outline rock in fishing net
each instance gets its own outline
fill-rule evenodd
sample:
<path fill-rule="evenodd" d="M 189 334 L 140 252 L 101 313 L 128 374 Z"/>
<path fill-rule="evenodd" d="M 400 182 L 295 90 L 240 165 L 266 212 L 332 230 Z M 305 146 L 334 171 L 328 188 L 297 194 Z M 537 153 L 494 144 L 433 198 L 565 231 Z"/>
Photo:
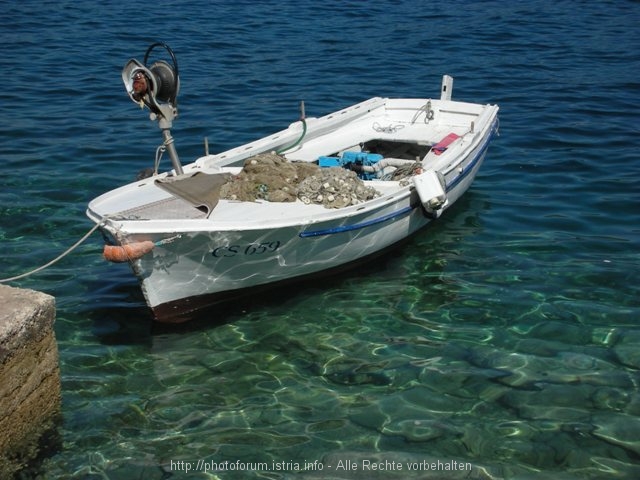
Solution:
<path fill-rule="evenodd" d="M 308 204 L 312 203 L 321 204 L 328 208 L 340 208 L 359 203 L 375 197 L 378 193 L 373 188 L 365 186 L 355 173 L 341 168 L 320 168 L 318 165 L 306 162 L 290 162 L 285 158 L 275 153 L 267 153 L 257 155 L 246 160 L 241 172 L 221 187 L 220 198 L 242 201 L 264 200 L 274 202 L 293 202 L 298 198 Z"/>

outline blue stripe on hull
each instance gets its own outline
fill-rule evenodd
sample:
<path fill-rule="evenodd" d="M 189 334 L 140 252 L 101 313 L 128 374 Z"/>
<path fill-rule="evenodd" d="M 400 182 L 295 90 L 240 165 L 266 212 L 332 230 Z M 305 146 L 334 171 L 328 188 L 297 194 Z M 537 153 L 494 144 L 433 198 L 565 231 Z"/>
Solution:
<path fill-rule="evenodd" d="M 365 222 L 354 224 L 335 227 L 327 229 L 302 232 L 298 235 L 302 238 L 335 234 L 359 229 L 378 224 L 405 215 L 416 207 L 409 206 L 400 210 Z"/>

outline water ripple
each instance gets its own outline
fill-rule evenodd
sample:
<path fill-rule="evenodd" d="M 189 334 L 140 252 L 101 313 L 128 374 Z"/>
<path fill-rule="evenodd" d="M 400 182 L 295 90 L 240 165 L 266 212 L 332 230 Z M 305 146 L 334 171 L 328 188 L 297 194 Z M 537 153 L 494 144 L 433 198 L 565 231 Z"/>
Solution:
<path fill-rule="evenodd" d="M 169 2 L 132 6 L 121 2 L 25 2 L 6 4 L 0 29 L 0 66 L 4 73 L 0 151 L 5 169 L 0 181 L 0 238 L 6 254 L 0 259 L 1 276 L 16 275 L 51 259 L 91 228 L 83 213 L 89 199 L 132 179 L 139 170 L 152 164 L 160 132 L 128 99 L 120 83 L 120 68 L 131 57 L 141 58 L 150 42 L 164 39 L 175 49 L 181 69 L 180 117 L 172 130 L 183 161 L 202 154 L 204 136 L 216 152 L 279 130 L 298 118 L 298 102 L 305 99 L 308 115 L 319 116 L 373 96 L 437 96 L 441 74 L 454 75 L 456 98 L 501 105 L 501 130 L 471 190 L 438 222 L 391 254 L 347 276 L 230 305 L 190 325 L 171 330 L 152 325 L 140 293 L 125 266 L 105 264 L 100 256 L 101 238 L 92 238 L 71 257 L 18 285 L 55 294 L 58 311 L 56 327 L 63 376 L 63 448 L 45 452 L 34 472 L 42 478 L 182 478 L 170 461 L 324 462 L 325 472 L 297 472 L 295 478 L 321 478 L 336 461 L 361 461 L 373 458 L 418 463 L 429 460 L 469 462 L 477 478 L 638 478 L 639 354 L 640 219 L 636 202 L 640 165 L 637 161 L 640 53 L 638 2 L 466 2 L 455 0 L 435 7 L 411 2 L 288 2 Z M 293 478 L 293 470 L 270 472 L 224 472 L 219 478 Z M 413 476 L 404 471 L 401 478 L 426 478 L 427 471 Z"/>

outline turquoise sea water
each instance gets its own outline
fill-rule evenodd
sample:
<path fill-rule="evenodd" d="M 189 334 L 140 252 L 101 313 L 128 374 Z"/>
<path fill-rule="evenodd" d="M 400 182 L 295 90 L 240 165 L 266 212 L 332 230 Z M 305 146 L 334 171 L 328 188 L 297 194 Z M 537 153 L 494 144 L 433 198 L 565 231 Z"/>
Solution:
<path fill-rule="evenodd" d="M 22 478 L 69 479 L 261 478 L 266 479 L 366 478 L 617 479 L 640 478 L 640 153 L 640 3 L 572 1 L 413 1 L 153 2 L 25 1 L 4 4 L 0 19 L 0 68 L 3 80 L 0 108 L 0 245 L 0 277 L 16 275 L 47 262 L 79 239 L 92 225 L 83 214 L 92 197 L 133 179 L 138 171 L 151 165 L 161 133 L 126 96 L 119 72 L 129 57 L 141 59 L 148 45 L 157 39 L 169 43 L 177 54 L 181 75 L 180 116 L 172 130 L 183 162 L 202 154 L 205 135 L 214 152 L 278 131 L 298 119 L 298 101 L 305 100 L 308 115 L 320 116 L 373 96 L 438 96 L 441 75 L 454 75 L 454 98 L 501 105 L 501 129 L 472 188 L 442 219 L 385 258 L 343 278 L 272 294 L 220 309 L 215 315 L 176 329 L 154 326 L 127 266 L 107 264 L 101 257 L 102 240 L 97 234 L 60 263 L 15 285 L 55 295 L 63 393 L 62 419 L 56 439 Z M 411 465 L 440 469 L 408 471 Z"/>

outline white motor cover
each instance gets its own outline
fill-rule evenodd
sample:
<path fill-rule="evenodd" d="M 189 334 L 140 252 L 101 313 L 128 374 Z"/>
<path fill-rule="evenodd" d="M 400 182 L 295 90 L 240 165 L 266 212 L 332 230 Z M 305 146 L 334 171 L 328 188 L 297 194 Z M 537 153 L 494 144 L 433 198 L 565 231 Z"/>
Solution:
<path fill-rule="evenodd" d="M 439 217 L 443 209 L 447 204 L 447 198 L 445 188 L 445 180 L 442 174 L 431 169 L 413 177 L 414 184 L 422 204 L 427 212 L 435 217 Z"/>

